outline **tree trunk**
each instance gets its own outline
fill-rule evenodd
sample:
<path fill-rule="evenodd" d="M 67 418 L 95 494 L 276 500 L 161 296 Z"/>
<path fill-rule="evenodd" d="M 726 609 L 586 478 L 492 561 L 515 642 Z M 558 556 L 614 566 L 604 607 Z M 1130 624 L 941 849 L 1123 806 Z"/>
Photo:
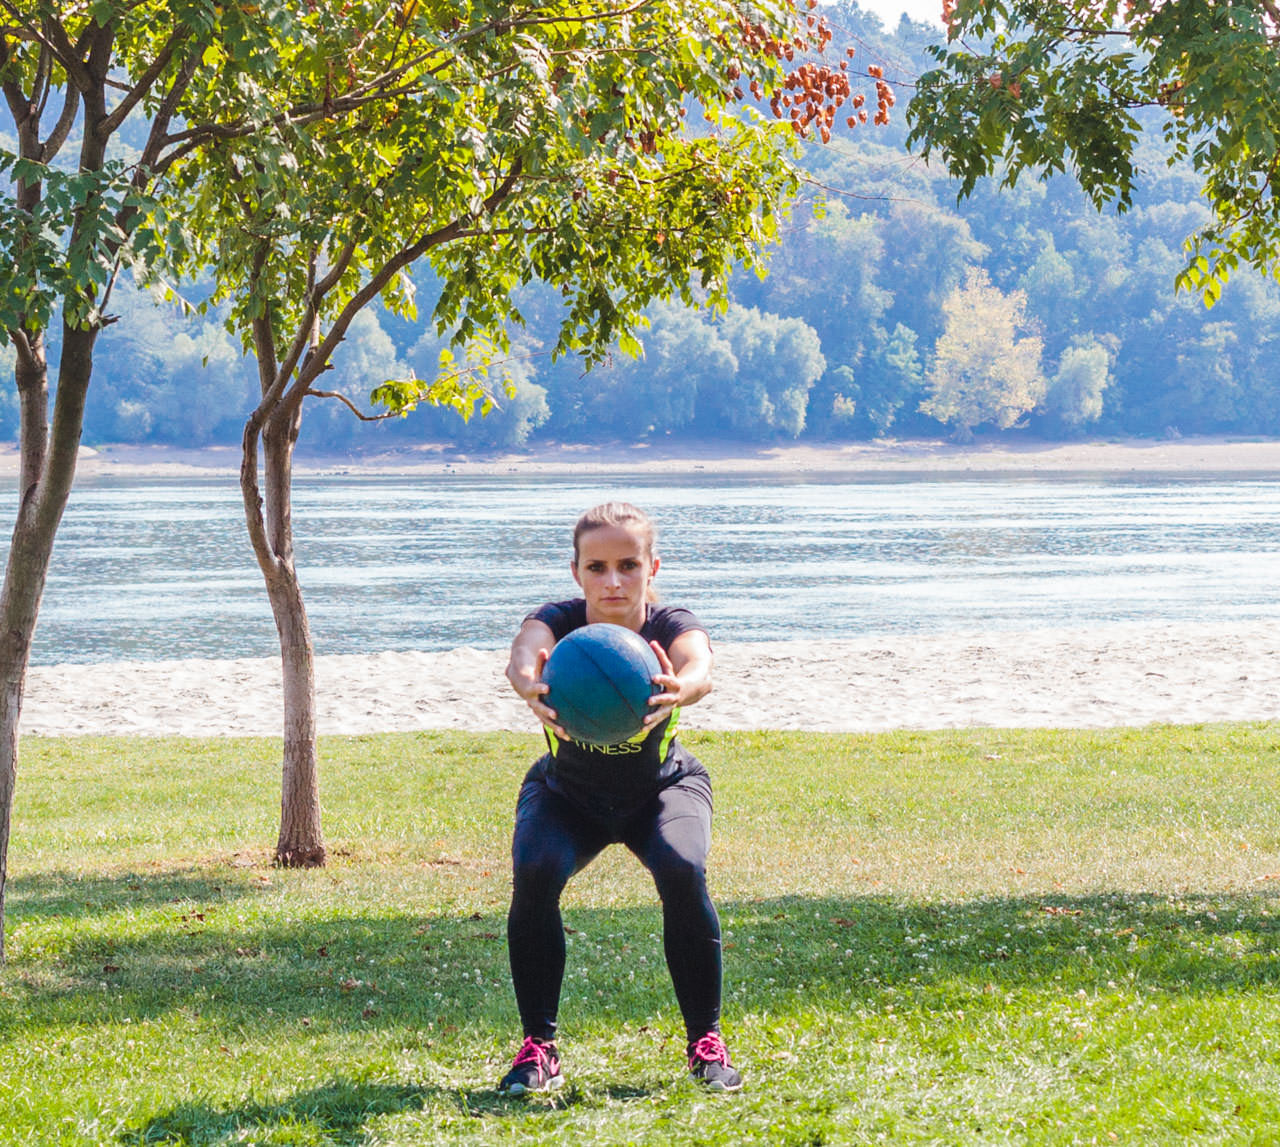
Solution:
<path fill-rule="evenodd" d="M 322 839 L 315 710 L 314 651 L 301 591 L 294 569 L 282 567 L 267 583 L 268 595 L 279 635 L 282 656 L 283 738 L 281 819 L 276 851 L 277 863 L 285 867 L 312 867 L 324 865 L 327 853 Z"/>
<path fill-rule="evenodd" d="M 283 713 L 283 745 L 280 829 L 276 849 L 276 862 L 285 867 L 316 867 L 325 864 L 326 851 L 322 836 L 315 709 L 314 648 L 294 561 L 291 510 L 292 459 L 301 417 L 301 403 L 279 407 L 261 430 L 264 461 L 265 509 L 257 491 L 257 444 L 259 435 L 255 419 L 251 419 L 244 436 L 241 483 L 250 535 L 263 575 L 280 642 L 282 665 Z"/>
<path fill-rule="evenodd" d="M 4 961 L 4 897 L 7 880 L 7 856 L 19 750 L 19 725 L 31 644 L 52 550 L 53 535 L 41 530 L 24 507 L 15 526 L 0 601 L 0 695 L 0 962 Z"/>
<path fill-rule="evenodd" d="M 8 875 L 7 858 L 19 749 L 19 725 L 30 652 L 56 535 L 74 480 L 85 396 L 92 368 L 92 351 L 97 331 L 65 328 L 58 392 L 51 434 L 47 426 L 48 371 L 42 335 L 31 333 L 19 353 L 15 369 L 21 412 L 21 493 L 0 599 L 0 964 L 5 958 L 5 893 Z"/>

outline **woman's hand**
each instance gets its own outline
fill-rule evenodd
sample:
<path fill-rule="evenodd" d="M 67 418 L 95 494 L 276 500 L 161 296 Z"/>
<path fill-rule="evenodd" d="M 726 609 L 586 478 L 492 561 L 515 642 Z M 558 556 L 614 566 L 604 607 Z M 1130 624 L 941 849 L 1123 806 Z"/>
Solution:
<path fill-rule="evenodd" d="M 661 690 L 650 698 L 651 711 L 644 718 L 645 728 L 651 728 L 669 717 L 675 708 L 690 705 L 700 700 L 711 691 L 712 653 L 707 635 L 699 630 L 690 630 L 680 635 L 672 642 L 670 654 L 655 641 L 649 642 L 660 663 L 660 672 L 652 679 Z"/>
<path fill-rule="evenodd" d="M 558 724 L 556 711 L 546 704 L 543 698 L 549 691 L 549 686 L 541 680 L 542 671 L 549 657 L 549 650 L 542 648 L 537 651 L 531 672 L 513 677 L 512 685 L 541 723 L 549 728 L 561 739 L 569 739 L 565 730 Z"/>
<path fill-rule="evenodd" d="M 544 698 L 550 688 L 542 679 L 542 673 L 550 654 L 550 646 L 543 638 L 549 638 L 554 644 L 549 628 L 536 621 L 527 621 L 515 640 L 506 673 L 509 683 L 543 725 L 549 728 L 561 739 L 569 739 L 565 730 L 558 724 L 556 711 L 545 703 Z"/>
<path fill-rule="evenodd" d="M 651 696 L 649 702 L 651 709 L 644 719 L 645 728 L 651 727 L 666 719 L 681 702 L 682 696 L 682 681 L 675 671 L 672 662 L 665 649 L 656 641 L 649 642 L 657 657 L 660 665 L 660 672 L 652 678 L 653 682 L 660 687 L 660 691 Z"/>

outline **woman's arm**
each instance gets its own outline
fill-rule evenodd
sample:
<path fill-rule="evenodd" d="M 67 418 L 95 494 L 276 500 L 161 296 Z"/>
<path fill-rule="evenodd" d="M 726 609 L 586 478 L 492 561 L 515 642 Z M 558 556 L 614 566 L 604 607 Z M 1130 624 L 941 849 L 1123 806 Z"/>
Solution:
<path fill-rule="evenodd" d="M 656 642 L 650 643 L 659 659 L 663 671 L 653 679 L 662 689 L 650 699 L 651 711 L 645 716 L 645 725 L 651 727 L 665 719 L 674 708 L 693 704 L 705 697 L 712 689 L 713 654 L 707 634 L 700 630 L 686 630 L 672 642 L 669 651 L 665 650 Z"/>
<path fill-rule="evenodd" d="M 530 708 L 541 723 L 549 727 L 562 739 L 567 739 L 567 734 L 557 723 L 555 711 L 543 702 L 542 698 L 550 689 L 541 679 L 543 669 L 556 640 L 549 626 L 535 619 L 525 619 L 512 644 L 506 674 L 508 681 Z"/>

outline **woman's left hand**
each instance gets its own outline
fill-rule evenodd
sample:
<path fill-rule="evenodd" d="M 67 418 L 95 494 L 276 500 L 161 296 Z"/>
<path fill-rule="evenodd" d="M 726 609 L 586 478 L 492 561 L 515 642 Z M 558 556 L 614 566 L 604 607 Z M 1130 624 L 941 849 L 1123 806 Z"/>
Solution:
<path fill-rule="evenodd" d="M 651 727 L 665 720 L 682 701 L 683 684 L 676 673 L 671 660 L 667 653 L 657 641 L 651 641 L 650 644 L 658 658 L 661 670 L 653 679 L 654 683 L 660 687 L 660 691 L 652 696 L 649 702 L 651 709 L 644 719 L 644 727 Z"/>

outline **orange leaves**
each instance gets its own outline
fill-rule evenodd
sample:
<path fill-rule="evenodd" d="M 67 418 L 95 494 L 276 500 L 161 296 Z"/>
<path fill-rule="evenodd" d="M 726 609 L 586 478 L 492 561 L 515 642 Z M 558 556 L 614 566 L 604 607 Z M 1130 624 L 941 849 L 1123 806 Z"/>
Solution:
<path fill-rule="evenodd" d="M 889 109 L 893 107 L 896 101 L 893 91 L 888 83 L 882 79 L 878 79 L 876 83 L 877 103 L 877 112 L 873 122 L 881 125 L 889 123 Z"/>
<path fill-rule="evenodd" d="M 848 76 L 843 71 L 806 62 L 787 75 L 784 85 L 789 95 L 783 98 L 784 105 L 789 103 L 791 125 L 798 135 L 805 138 L 811 125 L 816 124 L 824 143 L 829 141 L 831 127 L 837 110 L 851 94 Z"/>
<path fill-rule="evenodd" d="M 814 14 L 817 0 L 806 0 L 807 13 L 801 30 L 789 41 L 772 35 L 761 25 L 742 20 L 736 26 L 743 45 L 751 53 L 790 63 L 799 55 L 809 57 L 784 74 L 781 88 L 769 94 L 769 109 L 776 119 L 786 119 L 797 136 L 807 138 L 816 133 L 824 143 L 830 141 L 838 110 L 848 101 L 855 110 L 843 118 L 849 128 L 868 122 L 868 113 L 862 109 L 866 97 L 852 93 L 848 62 L 855 54 L 854 47 L 845 47 L 843 60 L 834 66 L 814 61 L 812 57 L 823 52 L 834 36 L 824 16 Z M 866 73 L 876 84 L 877 109 L 874 123 L 889 123 L 889 110 L 896 103 L 893 90 L 883 77 L 883 67 L 870 64 Z M 766 92 L 762 84 L 754 78 L 748 86 L 755 100 L 764 100 Z M 739 70 L 735 67 L 728 70 L 727 79 L 731 82 L 739 79 Z M 742 88 L 734 88 L 734 99 L 743 99 Z"/>
<path fill-rule="evenodd" d="M 987 82 L 993 90 L 1004 88 L 1013 99 L 1020 99 L 1022 92 L 1021 82 L 1016 79 L 1006 83 L 1005 78 L 1001 72 L 994 72 L 988 77 Z"/>

